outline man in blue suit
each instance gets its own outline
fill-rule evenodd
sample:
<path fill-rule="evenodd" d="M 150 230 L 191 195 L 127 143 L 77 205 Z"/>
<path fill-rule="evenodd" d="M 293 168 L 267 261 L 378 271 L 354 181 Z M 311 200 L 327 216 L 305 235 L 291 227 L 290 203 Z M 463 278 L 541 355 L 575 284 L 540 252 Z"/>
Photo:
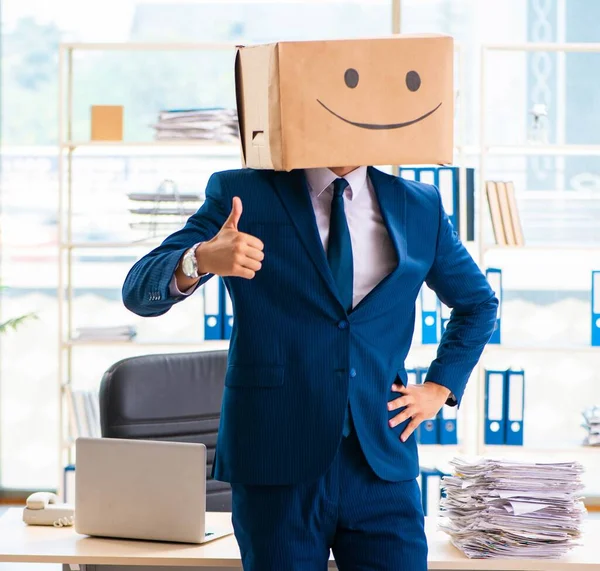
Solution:
<path fill-rule="evenodd" d="M 186 224 L 133 266 L 123 287 L 124 304 L 139 316 L 160 316 L 216 274 L 223 277 L 233 303 L 235 317 L 230 346 L 214 472 L 215 478 L 232 483 L 234 527 L 246 571 L 325 570 L 331 548 L 340 570 L 426 570 L 427 549 L 417 477 L 419 468 L 414 431 L 421 421 L 435 415 L 444 404 L 459 405 L 469 377 L 493 331 L 498 303 L 484 276 L 461 243 L 444 211 L 438 188 L 386 174 L 372 167 L 343 167 L 282 171 L 244 169 L 217 173 L 210 177 L 203 206 Z M 404 364 L 413 336 L 416 297 L 425 281 L 453 311 L 424 385 L 408 386 Z"/>

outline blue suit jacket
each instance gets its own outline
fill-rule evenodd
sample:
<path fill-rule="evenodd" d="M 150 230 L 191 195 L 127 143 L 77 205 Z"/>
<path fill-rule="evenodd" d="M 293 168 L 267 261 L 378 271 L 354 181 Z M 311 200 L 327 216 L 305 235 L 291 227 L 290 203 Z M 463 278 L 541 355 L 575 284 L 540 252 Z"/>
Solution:
<path fill-rule="evenodd" d="M 397 266 L 348 315 L 338 297 L 319 234 L 303 171 L 281 172 L 244 169 L 217 173 L 210 177 L 203 206 L 186 224 L 133 266 L 123 285 L 124 304 L 132 311 L 142 316 L 159 316 L 183 298 L 171 298 L 168 285 L 185 250 L 195 243 L 213 238 L 230 213 L 233 195 L 242 198 L 243 212 L 238 228 L 263 240 L 265 257 L 262 268 L 253 279 L 224 278 L 233 303 L 235 317 L 226 376 L 214 474 L 218 480 L 248 484 L 294 484 L 317 478 L 327 470 L 335 455 L 342 436 L 342 424 L 349 399 L 355 428 L 367 459 L 377 476 L 392 481 L 411 479 L 418 475 L 417 445 L 413 434 L 404 444 L 399 438 L 407 422 L 391 429 L 387 421 L 400 411 L 388 412 L 386 403 L 399 395 L 390 391 L 394 381 L 408 381 L 404 365 L 413 335 L 416 299 L 424 280 L 453 311 L 427 379 L 448 387 L 460 402 L 467 380 L 492 332 L 498 303 L 484 276 L 457 237 L 442 206 L 440 194 L 435 187 L 394 177 L 370 167 L 368 171 L 397 257 Z"/>

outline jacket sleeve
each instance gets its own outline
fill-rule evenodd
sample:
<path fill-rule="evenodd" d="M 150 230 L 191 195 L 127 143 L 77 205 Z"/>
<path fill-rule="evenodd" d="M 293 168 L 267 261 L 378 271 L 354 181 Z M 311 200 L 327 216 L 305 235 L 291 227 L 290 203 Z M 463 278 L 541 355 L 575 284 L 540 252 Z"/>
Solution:
<path fill-rule="evenodd" d="M 426 278 L 426 282 L 444 304 L 453 309 L 437 351 L 437 355 L 428 370 L 426 381 L 432 381 L 449 389 L 456 399 L 448 398 L 447 405 L 460 405 L 467 382 L 485 347 L 491 336 L 496 322 L 498 301 L 486 278 L 461 242 L 444 210 L 439 191 L 435 188 L 439 204 L 439 224 L 435 259 Z"/>
<path fill-rule="evenodd" d="M 207 185 L 205 202 L 197 212 L 189 218 L 184 227 L 166 238 L 162 244 L 137 261 L 126 276 L 122 290 L 123 303 L 131 312 L 147 317 L 163 315 L 176 303 L 189 296 L 171 296 L 170 284 L 179 262 L 186 250 L 198 242 L 210 240 L 217 234 L 228 216 L 231 206 L 231 201 L 224 191 L 222 177 L 217 173 L 211 176 Z M 200 280 L 198 287 L 207 281 L 213 274 L 208 274 Z"/>

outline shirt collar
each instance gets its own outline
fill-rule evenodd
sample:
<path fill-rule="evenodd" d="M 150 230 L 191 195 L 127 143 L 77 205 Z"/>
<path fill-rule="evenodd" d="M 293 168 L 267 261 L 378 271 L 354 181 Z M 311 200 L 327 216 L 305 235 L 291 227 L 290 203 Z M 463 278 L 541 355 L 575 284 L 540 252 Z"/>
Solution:
<path fill-rule="evenodd" d="M 311 168 L 305 170 L 306 177 L 311 193 L 316 193 L 318 198 L 334 181 L 338 176 L 328 168 Z M 350 188 L 350 200 L 356 198 L 361 191 L 366 186 L 367 178 L 367 166 L 361 166 L 349 173 L 343 177 L 348 181 Z"/>

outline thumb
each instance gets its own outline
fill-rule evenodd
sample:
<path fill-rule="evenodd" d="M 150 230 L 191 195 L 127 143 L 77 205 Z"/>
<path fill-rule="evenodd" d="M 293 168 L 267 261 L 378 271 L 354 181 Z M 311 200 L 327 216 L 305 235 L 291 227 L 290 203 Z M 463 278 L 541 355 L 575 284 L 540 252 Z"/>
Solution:
<path fill-rule="evenodd" d="M 241 199 L 238 197 L 234 197 L 232 203 L 232 209 L 229 216 L 223 225 L 223 228 L 230 228 L 236 230 L 243 211 Z"/>

